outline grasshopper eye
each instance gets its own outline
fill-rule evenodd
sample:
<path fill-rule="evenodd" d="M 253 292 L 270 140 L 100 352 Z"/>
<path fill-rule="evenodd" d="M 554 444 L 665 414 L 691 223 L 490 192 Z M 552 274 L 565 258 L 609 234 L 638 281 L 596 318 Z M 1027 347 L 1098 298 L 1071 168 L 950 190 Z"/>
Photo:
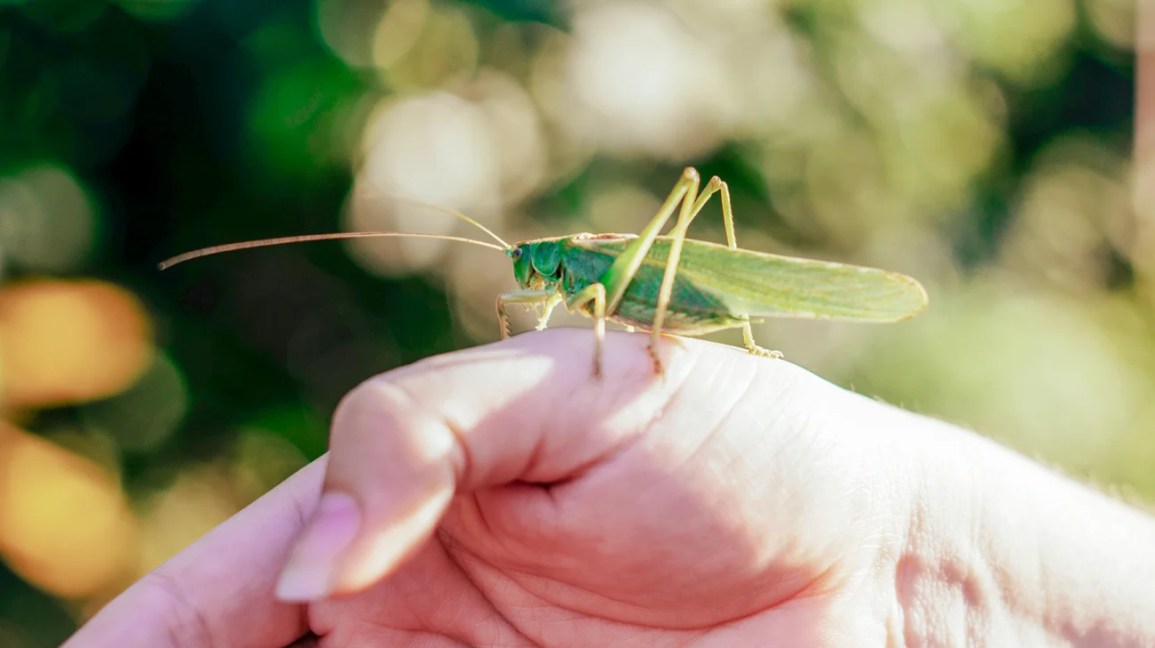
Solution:
<path fill-rule="evenodd" d="M 516 261 L 516 260 L 520 259 L 523 254 L 523 249 L 519 247 L 514 249 L 511 253 L 511 258 Z"/>

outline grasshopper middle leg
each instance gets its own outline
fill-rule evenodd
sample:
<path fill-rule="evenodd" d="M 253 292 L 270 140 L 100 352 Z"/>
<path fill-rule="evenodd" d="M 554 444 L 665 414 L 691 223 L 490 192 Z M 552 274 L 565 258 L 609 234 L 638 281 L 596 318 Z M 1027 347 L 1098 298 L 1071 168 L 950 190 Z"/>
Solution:
<path fill-rule="evenodd" d="M 595 321 L 595 336 L 594 377 L 601 376 L 602 350 L 605 337 L 605 324 L 607 316 L 606 301 L 606 287 L 601 283 L 593 283 L 576 293 L 567 300 L 567 308 L 571 311 L 577 311 L 592 303 L 592 314 Z"/>

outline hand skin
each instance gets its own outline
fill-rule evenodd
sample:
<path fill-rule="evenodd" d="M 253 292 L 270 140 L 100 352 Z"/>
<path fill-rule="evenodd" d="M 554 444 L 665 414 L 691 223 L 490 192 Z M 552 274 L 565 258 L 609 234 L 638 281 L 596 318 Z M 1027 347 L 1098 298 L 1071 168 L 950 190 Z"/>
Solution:
<path fill-rule="evenodd" d="M 664 339 L 665 376 L 654 377 L 642 335 L 609 334 L 602 380 L 591 378 L 592 333 L 581 330 L 552 330 L 430 359 L 371 379 L 349 394 L 334 417 L 330 452 L 126 591 L 80 630 L 67 646 L 284 646 L 311 632 L 301 643 L 331 646 L 1149 646 L 1155 644 L 1155 523 L 1145 515 L 1056 475 L 976 435 L 842 390 L 795 366 L 698 340 Z"/>

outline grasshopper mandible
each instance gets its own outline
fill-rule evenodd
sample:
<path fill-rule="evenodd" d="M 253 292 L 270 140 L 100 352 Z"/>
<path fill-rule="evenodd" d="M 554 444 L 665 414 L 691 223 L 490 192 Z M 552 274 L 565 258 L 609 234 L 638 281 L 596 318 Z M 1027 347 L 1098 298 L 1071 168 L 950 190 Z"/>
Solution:
<path fill-rule="evenodd" d="M 782 357 L 756 344 L 750 325 L 770 316 L 884 322 L 902 321 L 919 313 L 927 304 L 927 293 L 917 280 L 902 274 L 867 267 L 763 253 L 737 248 L 729 187 L 715 175 L 703 188 L 697 170 L 687 168 L 650 222 L 639 234 L 581 234 L 530 240 L 511 245 L 472 218 L 451 210 L 446 212 L 479 228 L 501 245 L 460 237 L 427 234 L 384 232 L 355 232 L 284 237 L 214 246 L 179 255 L 160 263 L 161 270 L 190 259 L 235 250 L 299 242 L 370 237 L 409 237 L 451 240 L 500 250 L 510 257 L 519 290 L 498 295 L 496 305 L 502 339 L 509 337 L 507 306 L 514 304 L 539 309 L 538 331 L 545 328 L 556 305 L 564 303 L 567 309 L 595 319 L 594 375 L 600 376 L 606 320 L 651 332 L 648 348 L 656 374 L 663 371 L 656 347 L 663 332 L 694 336 L 725 329 L 741 328 L 746 351 L 762 356 Z M 726 246 L 686 238 L 687 228 L 715 193 L 720 194 Z M 676 210 L 678 218 L 665 237 L 658 234 Z"/>

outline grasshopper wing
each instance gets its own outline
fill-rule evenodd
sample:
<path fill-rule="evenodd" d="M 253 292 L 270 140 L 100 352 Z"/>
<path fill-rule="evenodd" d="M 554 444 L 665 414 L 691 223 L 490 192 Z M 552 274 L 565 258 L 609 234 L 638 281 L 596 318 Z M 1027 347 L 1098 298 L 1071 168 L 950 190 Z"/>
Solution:
<path fill-rule="evenodd" d="M 918 281 L 906 275 L 873 268 L 730 248 L 713 243 L 686 239 L 678 268 L 679 274 L 703 289 L 715 293 L 733 312 L 755 317 L 785 317 L 889 322 L 909 318 L 919 313 L 928 303 L 927 293 Z M 647 256 L 646 263 L 665 264 L 671 240 L 660 236 Z"/>

